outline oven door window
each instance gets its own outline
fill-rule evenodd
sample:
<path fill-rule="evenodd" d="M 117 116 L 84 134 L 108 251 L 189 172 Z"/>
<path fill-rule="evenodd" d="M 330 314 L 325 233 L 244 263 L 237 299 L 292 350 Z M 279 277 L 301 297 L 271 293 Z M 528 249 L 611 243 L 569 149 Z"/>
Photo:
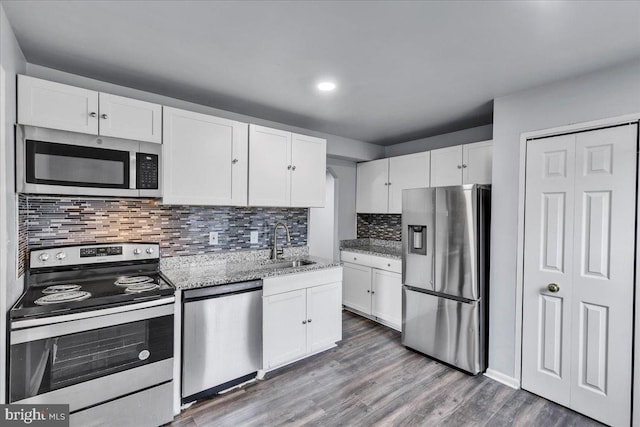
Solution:
<path fill-rule="evenodd" d="M 125 151 L 88 147 L 31 140 L 26 140 L 26 182 L 37 184 L 107 188 L 129 188 L 130 164 L 130 153 Z"/>
<path fill-rule="evenodd" d="M 11 402 L 17 401 L 100 377 L 173 357 L 173 316 L 164 316 L 146 320 L 18 344 L 11 346 L 10 375 L 10 396 Z"/>

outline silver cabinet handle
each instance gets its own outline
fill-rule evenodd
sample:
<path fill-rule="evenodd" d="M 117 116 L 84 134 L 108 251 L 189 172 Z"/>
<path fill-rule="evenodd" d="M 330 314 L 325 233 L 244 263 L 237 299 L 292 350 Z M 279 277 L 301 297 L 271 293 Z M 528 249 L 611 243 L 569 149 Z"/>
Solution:
<path fill-rule="evenodd" d="M 296 166 L 292 166 L 292 170 L 295 171 L 296 170 Z"/>
<path fill-rule="evenodd" d="M 238 159 L 233 159 L 232 162 L 232 164 L 237 164 L 238 163 Z"/>
<path fill-rule="evenodd" d="M 312 319 L 308 319 L 307 322 L 310 323 L 312 322 Z"/>
<path fill-rule="evenodd" d="M 372 291 L 368 290 L 367 289 L 367 293 L 370 293 Z"/>
<path fill-rule="evenodd" d="M 392 267 L 391 266 L 390 262 L 389 264 L 387 264 L 388 267 Z"/>
<path fill-rule="evenodd" d="M 457 165 L 458 170 L 459 169 L 462 169 L 462 166 L 461 165 Z"/>
<path fill-rule="evenodd" d="M 468 165 L 464 164 L 463 163 L 462 168 L 467 168 L 467 166 Z"/>
<path fill-rule="evenodd" d="M 93 118 L 97 117 L 97 113 L 95 112 L 90 112 L 89 115 L 91 117 L 95 117 Z"/>
<path fill-rule="evenodd" d="M 553 283 L 551 283 L 547 286 L 547 290 L 552 293 L 556 293 L 559 292 L 560 288 L 557 284 Z"/>
<path fill-rule="evenodd" d="M 375 291 L 371 291 L 371 294 L 375 294 Z"/>
<path fill-rule="evenodd" d="M 390 184 L 387 182 L 385 182 L 384 185 L 387 186 Z"/>
<path fill-rule="evenodd" d="M 288 165 L 287 169 L 290 170 L 292 169 L 292 165 Z"/>
<path fill-rule="evenodd" d="M 356 258 L 355 256 L 353 259 L 354 261 L 358 259 Z"/>
<path fill-rule="evenodd" d="M 308 321 L 304 320 L 303 319 L 302 324 L 306 324 L 307 322 Z"/>
<path fill-rule="evenodd" d="M 101 117 L 103 119 L 107 119 L 108 117 L 108 115 L 106 114 L 102 114 Z"/>
<path fill-rule="evenodd" d="M 390 182 L 388 182 L 388 186 L 391 186 L 393 184 Z"/>

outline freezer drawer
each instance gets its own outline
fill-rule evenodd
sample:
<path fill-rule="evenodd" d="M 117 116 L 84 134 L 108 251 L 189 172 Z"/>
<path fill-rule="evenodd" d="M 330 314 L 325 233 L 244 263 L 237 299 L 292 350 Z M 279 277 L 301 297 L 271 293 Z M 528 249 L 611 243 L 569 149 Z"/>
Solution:
<path fill-rule="evenodd" d="M 412 290 L 404 286 L 403 291 L 403 313 L 402 344 L 429 356 L 455 366 L 474 375 L 485 370 L 484 342 L 481 338 L 484 334 L 484 325 L 481 321 L 482 315 L 481 301 L 466 303 Z"/>

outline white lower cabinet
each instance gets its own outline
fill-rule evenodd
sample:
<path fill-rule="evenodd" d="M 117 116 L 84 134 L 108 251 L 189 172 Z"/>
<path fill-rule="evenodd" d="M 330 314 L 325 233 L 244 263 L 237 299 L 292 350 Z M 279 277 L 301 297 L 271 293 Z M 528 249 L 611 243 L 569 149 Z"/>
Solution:
<path fill-rule="evenodd" d="M 401 274 L 377 269 L 372 269 L 372 307 L 371 314 L 376 317 L 384 320 L 398 329 L 401 329 L 402 321 L 402 279 Z"/>
<path fill-rule="evenodd" d="M 346 306 L 368 314 L 371 314 L 371 280 L 372 268 L 356 264 L 344 263 L 343 268 L 343 296 L 342 303 Z"/>
<path fill-rule="evenodd" d="M 343 263 L 343 284 L 342 303 L 345 307 L 356 311 L 395 329 L 401 330 L 402 324 L 402 277 L 400 273 L 401 265 L 398 260 L 369 255 L 355 254 L 343 251 L 342 256 Z"/>
<path fill-rule="evenodd" d="M 268 371 L 332 347 L 342 339 L 341 299 L 342 291 L 342 267 L 265 279 L 263 285 L 263 370 Z"/>

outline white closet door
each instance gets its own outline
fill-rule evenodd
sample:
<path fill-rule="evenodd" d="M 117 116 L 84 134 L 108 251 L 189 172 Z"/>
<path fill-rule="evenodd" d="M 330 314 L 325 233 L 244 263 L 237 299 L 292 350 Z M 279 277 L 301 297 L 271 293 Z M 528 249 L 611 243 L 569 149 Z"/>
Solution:
<path fill-rule="evenodd" d="M 576 134 L 576 172 L 575 195 L 573 273 L 574 277 L 572 297 L 571 408 L 610 425 L 630 425 L 633 327 L 635 198 L 635 174 L 637 151 L 636 144 L 637 124 Z"/>
<path fill-rule="evenodd" d="M 636 193 L 637 124 L 530 141 L 527 150 L 524 284 L 523 316 L 522 381 L 523 388 L 610 425 L 630 425 L 631 399 Z M 557 286 L 556 292 L 551 292 L 550 282 Z"/>
<path fill-rule="evenodd" d="M 526 187 L 525 250 L 523 302 L 522 387 L 567 407 L 570 403 L 570 352 L 572 272 L 574 161 L 575 135 L 568 135 L 528 142 L 527 148 Z M 559 292 L 549 292 L 548 285 L 553 283 L 559 286 Z"/>

